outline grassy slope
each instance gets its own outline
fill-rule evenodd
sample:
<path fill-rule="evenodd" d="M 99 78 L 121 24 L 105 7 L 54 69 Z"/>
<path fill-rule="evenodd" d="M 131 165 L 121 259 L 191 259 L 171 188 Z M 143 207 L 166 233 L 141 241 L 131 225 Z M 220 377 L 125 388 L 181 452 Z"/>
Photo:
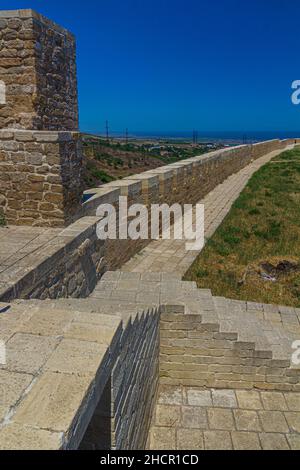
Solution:
<path fill-rule="evenodd" d="M 186 279 L 195 280 L 200 288 L 210 288 L 215 295 L 238 299 L 300 307 L 300 271 L 278 276 L 276 282 L 267 281 L 261 278 L 261 273 L 265 272 L 260 263 L 269 262 L 274 266 L 284 259 L 300 264 L 300 146 L 293 150 L 285 152 L 263 167 L 254 175 L 234 205 L 230 213 L 207 244 L 204 250 L 186 275 Z"/>
<path fill-rule="evenodd" d="M 189 145 L 184 146 L 177 144 L 170 145 L 172 150 L 161 156 L 158 151 L 149 152 L 146 145 L 140 144 L 114 142 L 108 143 L 102 139 L 95 140 L 86 138 L 84 144 L 83 148 L 86 161 L 85 184 L 86 189 L 101 185 L 117 179 L 123 178 L 159 167 L 209 151 L 209 149 L 203 146 L 193 147 Z"/>

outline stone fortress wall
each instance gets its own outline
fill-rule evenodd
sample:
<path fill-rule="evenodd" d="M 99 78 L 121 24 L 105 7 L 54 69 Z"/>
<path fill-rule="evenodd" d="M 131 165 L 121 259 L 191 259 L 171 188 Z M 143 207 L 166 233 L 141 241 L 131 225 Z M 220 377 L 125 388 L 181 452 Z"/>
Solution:
<path fill-rule="evenodd" d="M 264 154 L 286 148 L 293 140 L 277 140 L 221 150 L 153 170 L 88 191 L 91 198 L 82 205 L 82 156 L 78 121 L 74 38 L 71 34 L 31 10 L 0 12 L 0 37 L 3 46 L 0 52 L 0 80 L 6 84 L 6 101 L 0 108 L 0 203 L 9 224 L 23 226 L 29 231 L 39 227 L 59 228 L 52 237 L 44 233 L 28 255 L 16 256 L 11 267 L 0 272 L 0 306 L 0 332 L 8 350 L 8 366 L 0 367 L 1 383 L 7 393 L 0 403 L 0 449 L 78 449 L 145 449 L 159 382 L 167 385 L 274 390 L 300 392 L 299 369 L 290 367 L 291 334 L 288 327 L 272 334 L 269 323 L 264 323 L 270 313 L 280 325 L 299 324 L 299 310 L 241 302 L 234 305 L 225 299 L 213 298 L 211 292 L 198 290 L 195 283 L 184 282 L 164 273 L 137 273 L 116 271 L 148 241 L 101 241 L 96 238 L 97 206 L 109 202 L 118 209 L 119 196 L 128 196 L 128 203 L 194 204 L 227 178 Z"/>
<path fill-rule="evenodd" d="M 80 167 L 78 161 L 80 138 L 69 133 L 21 132 L 0 131 L 3 137 L 0 147 L 13 148 L 26 145 L 27 151 L 16 151 L 8 150 L 4 153 L 11 158 L 10 162 L 0 160 L 0 165 L 4 171 L 0 175 L 2 198 L 9 205 L 4 206 L 8 222 L 13 224 L 62 226 L 75 219 L 74 223 L 68 227 L 28 258 L 26 275 L 18 272 L 17 276 L 13 276 L 0 291 L 0 299 L 7 301 L 16 298 L 32 298 L 83 297 L 89 295 L 105 271 L 118 269 L 152 240 L 112 240 L 102 241 L 97 239 L 96 228 L 100 218 L 95 216 L 99 205 L 109 203 L 114 205 L 118 214 L 120 196 L 128 196 L 128 205 L 140 203 L 145 204 L 149 209 L 151 204 L 194 204 L 229 176 L 266 153 L 286 147 L 291 142 L 277 140 L 260 143 L 249 146 L 241 146 L 213 152 L 143 173 L 90 190 L 91 197 L 86 203 L 80 204 Z M 41 153 L 30 152 L 30 149 L 39 147 Z M 51 174 L 46 172 L 50 163 L 52 167 Z M 49 149 L 52 153 L 47 156 L 42 153 Z M 26 188 L 25 197 L 23 192 L 21 187 Z M 54 163 L 61 159 L 60 166 Z M 24 145 L 25 133 L 28 140 Z M 27 174 L 26 169 L 35 172 Z M 20 145 L 19 138 L 23 139 Z"/>

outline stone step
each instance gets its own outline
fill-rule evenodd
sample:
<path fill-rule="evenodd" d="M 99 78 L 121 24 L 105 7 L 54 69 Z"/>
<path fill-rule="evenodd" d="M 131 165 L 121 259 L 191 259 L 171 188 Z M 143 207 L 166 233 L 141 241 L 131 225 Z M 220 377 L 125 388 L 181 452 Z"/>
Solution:
<path fill-rule="evenodd" d="M 214 301 L 216 307 L 216 311 L 220 321 L 220 331 L 232 332 L 236 332 L 238 337 L 238 341 L 247 342 L 254 342 L 256 351 L 271 351 L 274 361 L 284 361 L 290 365 L 291 361 L 292 348 L 292 344 L 297 338 L 297 334 L 290 333 L 281 327 L 275 327 L 268 322 L 259 319 L 254 315 L 247 312 L 243 302 L 238 302 L 215 296 Z"/>
<path fill-rule="evenodd" d="M 236 343 L 237 348 L 254 350 L 254 354 L 273 360 L 274 367 L 278 364 L 283 367 L 290 367 L 292 352 L 291 346 L 297 335 L 264 319 L 264 311 L 281 311 L 285 317 L 297 319 L 297 311 L 280 307 L 272 309 L 256 303 L 227 299 L 223 297 L 214 297 L 209 289 L 197 289 L 196 283 L 182 281 L 172 274 L 164 273 L 137 273 L 116 271 L 106 273 L 96 287 L 92 295 L 86 299 L 71 299 L 16 301 L 17 308 L 23 308 L 22 303 L 26 304 L 26 308 L 39 308 L 42 304 L 50 313 L 54 310 L 64 310 L 107 315 L 113 315 L 126 320 L 131 316 L 150 309 L 162 310 L 166 307 L 171 314 L 183 308 L 186 314 L 201 316 L 201 323 L 207 326 L 212 331 L 218 332 Z"/>

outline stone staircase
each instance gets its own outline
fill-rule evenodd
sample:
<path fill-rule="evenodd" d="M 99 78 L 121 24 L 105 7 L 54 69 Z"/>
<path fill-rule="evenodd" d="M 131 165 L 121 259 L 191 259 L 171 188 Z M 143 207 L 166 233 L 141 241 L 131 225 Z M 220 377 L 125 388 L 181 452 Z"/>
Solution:
<path fill-rule="evenodd" d="M 196 361 L 199 365 L 209 354 L 218 354 L 213 365 L 221 367 L 224 362 L 224 371 L 232 370 L 225 381 L 226 371 L 221 376 L 220 385 L 218 377 L 213 377 L 205 385 L 228 387 L 248 388 L 253 387 L 284 390 L 300 390 L 300 366 L 292 365 L 293 343 L 300 338 L 300 310 L 291 308 L 232 300 L 213 296 L 210 290 L 198 289 L 195 282 L 182 282 L 178 276 L 168 273 L 134 273 L 117 271 L 106 273 L 91 296 L 86 299 L 69 299 L 43 300 L 43 307 L 48 311 L 59 309 L 118 316 L 124 320 L 141 312 L 160 307 L 162 318 L 162 325 L 164 325 L 164 315 L 169 315 L 167 327 L 172 332 L 173 338 L 161 338 L 161 345 L 167 342 L 168 348 L 176 349 L 179 339 L 172 330 L 172 323 L 183 322 L 188 319 L 192 319 L 191 326 L 187 331 L 186 342 L 183 349 L 191 354 L 194 348 L 195 356 L 201 345 L 210 343 L 204 355 L 199 354 Z M 41 301 L 32 300 L 30 301 L 16 301 L 17 304 L 24 302 L 39 306 Z M 163 362 L 169 363 L 170 357 L 166 357 L 162 354 Z M 196 327 L 196 323 L 200 324 L 202 328 Z M 178 367 L 182 369 L 182 364 L 178 363 Z M 197 375 L 197 368 L 195 368 L 195 378 Z M 184 361 L 185 351 L 182 355 Z"/>

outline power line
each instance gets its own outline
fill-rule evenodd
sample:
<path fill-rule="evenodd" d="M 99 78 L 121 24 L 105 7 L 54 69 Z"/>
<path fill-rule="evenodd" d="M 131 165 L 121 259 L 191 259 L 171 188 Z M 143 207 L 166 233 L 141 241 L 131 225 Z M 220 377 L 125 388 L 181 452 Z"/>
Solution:
<path fill-rule="evenodd" d="M 109 144 L 109 123 L 107 119 L 106 121 L 106 139 Z"/>

